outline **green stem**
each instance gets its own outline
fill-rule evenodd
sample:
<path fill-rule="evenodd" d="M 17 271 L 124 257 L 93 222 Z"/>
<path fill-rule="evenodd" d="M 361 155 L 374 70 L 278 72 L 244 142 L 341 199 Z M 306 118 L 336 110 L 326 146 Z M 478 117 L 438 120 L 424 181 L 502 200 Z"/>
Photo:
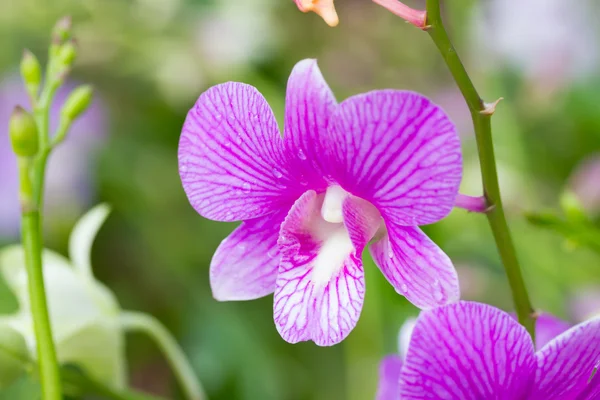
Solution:
<path fill-rule="evenodd" d="M 68 119 L 61 116 L 58 128 L 50 144 L 50 148 L 53 149 L 61 143 L 63 142 L 66 137 L 66 135 L 70 128 L 73 121 Z"/>
<path fill-rule="evenodd" d="M 468 105 L 473 121 L 481 168 L 484 192 L 490 211 L 486 213 L 512 291 L 512 295 L 519 321 L 534 338 L 535 316 L 534 311 L 529 298 L 506 219 L 502 203 L 499 186 L 491 130 L 491 113 L 481 113 L 486 109 L 486 105 L 480 97 L 448 36 L 441 17 L 439 0 L 427 0 L 426 7 L 428 32 L 440 52 Z"/>
<path fill-rule="evenodd" d="M 28 276 L 28 284 L 31 310 L 33 317 L 39 363 L 43 397 L 44 400 L 58 400 L 62 399 L 60 377 L 51 328 L 45 292 L 42 268 L 42 238 L 40 230 L 40 221 L 39 210 L 26 210 L 22 215 L 22 239 Z"/>
<path fill-rule="evenodd" d="M 22 214 L 22 241 L 27 269 L 30 304 L 33 319 L 43 396 L 43 400 L 60 400 L 62 396 L 62 390 L 59 369 L 47 304 L 43 273 L 42 256 L 43 245 L 41 208 L 43 208 L 43 194 L 46 163 L 49 152 L 49 109 L 52 97 L 57 87 L 56 85 L 46 85 L 35 110 L 35 116 L 38 132 L 40 151 L 34 160 L 24 159 L 19 160 L 20 194 Z"/>
<path fill-rule="evenodd" d="M 49 128 L 49 116 L 52 99 L 55 93 L 58 89 L 60 85 L 60 81 L 56 80 L 52 80 L 43 87 L 40 98 L 34 111 L 34 114 L 38 130 L 39 146 L 40 150 L 38 155 L 35 160 L 33 173 L 34 187 L 34 199 L 39 208 L 42 209 L 44 202 L 44 191 L 46 167 L 48 157 L 51 151 Z M 46 76 L 51 78 L 50 72 L 47 72 Z M 50 65 L 47 70 L 50 71 Z"/>
<path fill-rule="evenodd" d="M 120 316 L 121 324 L 125 330 L 144 332 L 153 339 L 162 351 L 167 359 L 181 386 L 189 400 L 203 400 L 205 397 L 203 390 L 195 374 L 184 353 L 170 333 L 158 320 L 149 315 L 137 312 L 122 312 Z"/>

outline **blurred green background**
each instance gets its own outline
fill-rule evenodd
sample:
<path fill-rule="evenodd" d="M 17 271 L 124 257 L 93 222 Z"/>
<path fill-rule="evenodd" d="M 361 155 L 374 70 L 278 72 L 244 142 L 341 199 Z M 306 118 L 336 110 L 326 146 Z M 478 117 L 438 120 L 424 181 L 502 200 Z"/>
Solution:
<path fill-rule="evenodd" d="M 62 15 L 71 15 L 80 50 L 72 80 L 94 84 L 103 122 L 77 130 L 76 135 L 97 134 L 93 146 L 72 147 L 70 151 L 84 156 L 50 161 L 63 167 L 54 180 L 63 194 L 48 208 L 46 246 L 65 253 L 70 228 L 85 209 L 98 202 L 109 202 L 115 210 L 100 233 L 93 251 L 94 274 L 115 292 L 123 308 L 148 312 L 158 317 L 181 342 L 210 398 L 252 400 L 371 399 L 376 388 L 378 362 L 384 354 L 397 351 L 397 332 L 405 318 L 418 311 L 394 291 L 369 259 L 364 261 L 367 272 L 367 298 L 358 326 L 345 342 L 327 349 L 308 343 L 289 345 L 280 338 L 273 324 L 271 296 L 257 301 L 220 303 L 211 298 L 207 268 L 218 243 L 237 225 L 204 220 L 188 204 L 177 173 L 177 143 L 185 115 L 203 89 L 231 79 L 254 85 L 263 93 L 282 122 L 286 80 L 294 64 L 304 58 L 317 58 L 322 72 L 339 99 L 378 87 L 420 91 L 444 107 L 458 126 L 463 142 L 465 174 L 463 194 L 482 194 L 475 143 L 466 106 L 428 36 L 368 0 L 336 0 L 341 25 L 330 29 L 314 14 L 301 14 L 290 0 L 3 0 L 0 15 L 0 74 L 3 108 L 12 109 L 9 82 L 14 82 L 23 48 L 28 48 L 44 60 L 51 27 Z M 600 307 L 600 257 L 570 233 L 589 228 L 594 242 L 600 206 L 600 33 L 596 30 L 600 5 L 594 1 L 547 0 L 523 2 L 514 0 L 446 1 L 444 13 L 453 40 L 479 90 L 489 102 L 504 96 L 493 119 L 502 190 L 527 284 L 535 306 L 574 322 Z M 450 255 L 459 271 L 464 299 L 483 301 L 511 311 L 511 296 L 485 217 L 456 209 L 447 219 L 424 229 Z M 142 336 L 130 336 L 127 341 L 131 386 L 169 398 L 181 398 L 166 363 L 151 341 Z M 583 229 L 563 215 L 559 200 L 567 189 L 574 191 L 590 218 Z M 525 213 L 543 213 L 547 220 L 569 227 L 555 232 L 528 223 Z M 0 244 L 16 243 L 17 228 L 3 227 Z M 71 181 L 70 169 L 90 169 L 84 183 Z M 0 185 L 0 202 L 14 195 L 8 177 Z M 0 308 L 6 311 L 16 304 L 5 292 Z M 1 217 L 5 226 L 19 210 L 11 208 Z M 425 2 L 406 2 L 422 9 Z"/>

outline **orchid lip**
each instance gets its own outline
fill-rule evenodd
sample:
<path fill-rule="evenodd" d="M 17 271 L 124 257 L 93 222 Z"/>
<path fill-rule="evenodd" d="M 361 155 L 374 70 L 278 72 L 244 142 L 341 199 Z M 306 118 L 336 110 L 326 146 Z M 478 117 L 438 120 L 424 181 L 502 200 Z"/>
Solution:
<path fill-rule="evenodd" d="M 318 254 L 315 259 L 311 275 L 311 279 L 317 288 L 321 288 L 328 284 L 332 277 L 336 275 L 343 266 L 345 259 L 354 249 L 347 230 L 340 222 L 339 226 L 333 228 L 334 230 L 327 233 L 326 237 L 323 238 L 323 244 Z"/>

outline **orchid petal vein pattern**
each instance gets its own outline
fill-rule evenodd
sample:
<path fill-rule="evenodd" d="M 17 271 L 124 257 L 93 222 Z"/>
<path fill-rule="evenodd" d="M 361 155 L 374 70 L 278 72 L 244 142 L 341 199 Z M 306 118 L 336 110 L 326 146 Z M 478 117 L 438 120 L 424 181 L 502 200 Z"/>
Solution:
<path fill-rule="evenodd" d="M 417 227 L 444 219 L 454 206 L 462 173 L 462 159 L 459 139 L 453 124 L 441 109 L 419 94 L 405 91 L 381 90 L 357 95 L 338 103 L 314 60 L 303 60 L 294 67 L 288 82 L 283 134 L 281 135 L 272 111 L 263 96 L 253 86 L 231 82 L 215 86 L 203 93 L 188 114 L 180 138 L 178 157 L 181 180 L 189 201 L 200 215 L 217 221 L 242 221 L 242 225 L 221 244 L 211 263 L 211 287 L 217 300 L 248 300 L 274 293 L 274 316 L 276 327 L 284 339 L 290 342 L 311 340 L 320 345 L 332 345 L 343 340 L 357 324 L 366 290 L 361 256 L 364 249 L 370 247 L 376 263 L 396 290 L 420 308 L 427 309 L 459 301 L 459 288 L 456 272 L 448 257 Z"/>

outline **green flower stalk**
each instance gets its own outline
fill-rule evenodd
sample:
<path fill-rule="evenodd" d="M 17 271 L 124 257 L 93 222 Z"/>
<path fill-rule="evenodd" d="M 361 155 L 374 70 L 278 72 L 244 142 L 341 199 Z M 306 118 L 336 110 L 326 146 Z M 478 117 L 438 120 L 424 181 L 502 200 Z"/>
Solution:
<path fill-rule="evenodd" d="M 447 34 L 441 17 L 439 0 L 426 0 L 426 29 L 442 56 L 457 84 L 470 110 L 474 126 L 482 174 L 484 194 L 488 207 L 486 214 L 510 285 L 517 315 L 519 321 L 533 337 L 536 317 L 525 284 L 510 231 L 506 219 L 503 207 L 499 185 L 491 129 L 491 119 L 498 101 L 491 103 L 486 103 L 482 100 L 473 84 Z"/>
<path fill-rule="evenodd" d="M 10 134 L 12 146 L 18 160 L 22 222 L 22 248 L 27 272 L 28 302 L 31 309 L 43 399 L 48 400 L 58 400 L 62 398 L 61 380 L 46 296 L 44 281 L 42 253 L 43 246 L 42 227 L 43 192 L 47 159 L 52 149 L 49 128 L 49 112 L 54 94 L 64 80 L 76 57 L 76 46 L 70 38 L 70 19 L 63 19 L 54 27 L 52 44 L 49 50 L 49 60 L 44 80 L 39 62 L 32 53 L 25 51 L 21 62 L 20 71 L 34 110 L 32 115 L 21 108 L 16 108 L 10 122 Z M 64 138 L 72 120 L 85 109 L 85 105 L 68 113 L 73 116 L 68 123 L 61 124 L 60 138 Z"/>
<path fill-rule="evenodd" d="M 469 108 L 474 126 L 481 169 L 485 203 L 485 212 L 495 240 L 498 251 L 506 272 L 519 322 L 524 326 L 533 338 L 536 316 L 530 301 L 517 256 L 516 251 L 504 212 L 498 179 L 494 148 L 491 131 L 491 118 L 501 98 L 489 104 L 483 101 L 472 82 L 446 31 L 441 16 L 439 0 L 426 0 L 426 10 L 416 10 L 409 7 L 397 0 L 373 0 L 377 3 L 412 24 L 428 32 L 450 71 Z"/>

